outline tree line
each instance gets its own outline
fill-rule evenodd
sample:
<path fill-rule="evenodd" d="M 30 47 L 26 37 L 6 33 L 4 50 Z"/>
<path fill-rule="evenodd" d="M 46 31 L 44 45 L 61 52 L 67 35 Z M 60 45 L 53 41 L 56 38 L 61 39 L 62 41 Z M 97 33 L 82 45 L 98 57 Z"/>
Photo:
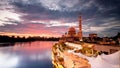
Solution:
<path fill-rule="evenodd" d="M 38 41 L 58 41 L 60 39 L 57 37 L 41 37 L 39 36 L 29 37 L 25 38 L 27 37 L 22 37 L 16 36 L 18 37 L 13 36 L 9 37 L 11 36 L 4 35 L 0 35 L 0 42 L 8 42 L 12 43 L 17 42 L 25 42 Z"/>

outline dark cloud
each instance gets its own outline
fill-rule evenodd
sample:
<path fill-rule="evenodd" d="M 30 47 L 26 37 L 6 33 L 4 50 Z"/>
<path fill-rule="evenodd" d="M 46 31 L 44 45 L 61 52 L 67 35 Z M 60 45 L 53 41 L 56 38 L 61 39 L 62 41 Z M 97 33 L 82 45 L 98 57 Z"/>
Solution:
<path fill-rule="evenodd" d="M 28 28 L 32 28 L 33 27 L 24 26 L 25 25 L 32 23 L 31 21 L 35 21 L 37 22 L 33 24 L 43 25 L 44 27 L 41 26 L 41 28 L 44 28 L 46 31 L 48 28 L 52 31 L 57 32 L 61 34 L 63 33 L 62 31 L 65 30 L 66 33 L 68 26 L 64 26 L 60 24 L 71 23 L 79 24 L 78 23 L 78 17 L 81 12 L 83 19 L 83 24 L 84 28 L 83 30 L 84 34 L 92 33 L 92 32 L 100 34 L 100 36 L 103 36 L 105 34 L 112 33 L 110 34 L 111 36 L 116 35 L 113 33 L 116 33 L 120 31 L 119 25 L 120 19 L 120 1 L 118 0 L 73 0 L 75 1 L 71 0 L 37 0 L 13 0 L 11 1 L 6 1 L 9 2 L 9 5 L 12 5 L 12 8 L 9 8 L 14 10 L 14 14 L 15 13 L 22 15 L 20 17 L 21 21 L 20 22 L 18 21 L 7 19 L 9 20 L 3 22 L 13 22 L 17 24 L 12 26 L 19 26 L 14 28 L 17 28 L 12 30 L 16 30 L 15 31 L 19 29 L 18 27 L 21 26 Z M 54 21 L 55 20 L 60 22 L 60 23 L 55 24 L 57 25 L 59 24 L 59 26 L 51 26 L 50 25 L 50 21 Z M 3 30 L 7 30 L 7 28 L 13 29 L 11 28 L 13 27 L 4 27 L 5 29 L 2 28 Z M 27 24 L 21 25 L 20 23 L 21 23 L 25 23 Z M 36 30 L 38 30 L 36 29 L 42 30 L 38 28 L 33 28 Z M 39 22 L 42 21 L 43 21 L 43 23 Z M 50 27 L 46 27 L 49 25 Z M 3 10 L 2 8 L 1 11 Z M 64 28 L 66 29 L 62 29 L 63 28 Z M 61 22 L 59 21 L 63 21 Z M 59 30 L 63 30 L 61 31 Z M 0 27 L 1 28 L 1 25 Z M 107 27 L 109 28 L 106 28 Z M 55 29 L 56 28 L 58 29 Z M 101 34 L 102 33 L 104 34 Z"/>
<path fill-rule="evenodd" d="M 51 10 L 47 9 L 42 6 L 41 5 L 40 3 L 34 4 L 26 4 L 19 2 L 13 2 L 15 3 L 11 3 L 15 6 L 15 10 L 18 12 L 26 14 L 21 17 L 22 19 L 35 20 L 39 20 L 37 19 L 42 20 L 57 20 L 66 19 L 66 20 L 70 19 L 74 21 L 76 21 L 73 19 L 77 19 L 73 17 L 77 17 L 79 13 L 79 11 L 71 12 L 64 11 L 64 12 L 57 10 Z"/>

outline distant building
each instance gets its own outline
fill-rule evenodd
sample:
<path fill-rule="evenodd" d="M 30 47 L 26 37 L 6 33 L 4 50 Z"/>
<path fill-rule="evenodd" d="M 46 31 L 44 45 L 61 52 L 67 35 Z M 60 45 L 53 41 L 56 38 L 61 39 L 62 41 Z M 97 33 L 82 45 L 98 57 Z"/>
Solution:
<path fill-rule="evenodd" d="M 62 36 L 62 38 L 63 40 L 72 42 L 75 41 L 83 41 L 82 34 L 82 17 L 80 15 L 79 20 L 79 31 L 80 32 L 76 33 L 76 29 L 74 27 L 70 27 L 67 33 L 64 33 L 66 34 Z"/>
<path fill-rule="evenodd" d="M 114 37 L 111 38 L 105 37 L 102 38 L 98 37 L 99 36 L 95 33 L 89 34 L 89 37 L 84 37 L 83 39 L 82 28 L 82 16 L 79 16 L 79 27 L 78 25 L 79 29 L 78 33 L 77 33 L 75 28 L 74 27 L 70 27 L 67 32 L 63 35 L 62 34 L 62 38 L 60 38 L 60 42 L 64 42 L 69 41 L 70 42 L 79 41 L 83 41 L 84 39 L 84 42 L 91 43 L 93 43 L 105 45 L 120 45 L 120 33 L 119 33 Z"/>
<path fill-rule="evenodd" d="M 96 41 L 98 36 L 97 35 L 96 33 L 91 33 L 93 34 L 89 34 L 89 38 L 90 42 L 95 43 L 93 42 L 98 42 Z"/>
<path fill-rule="evenodd" d="M 71 37 L 75 37 L 76 33 L 76 31 L 74 27 L 70 27 L 68 31 L 68 36 Z"/>
<path fill-rule="evenodd" d="M 103 37 L 101 42 L 100 40 L 99 43 L 99 44 L 108 45 L 116 45 L 116 41 L 112 39 L 107 37 Z"/>
<path fill-rule="evenodd" d="M 82 16 L 80 16 L 79 19 L 79 29 L 78 36 L 80 41 L 83 41 L 82 34 Z"/>
<path fill-rule="evenodd" d="M 97 34 L 93 33 L 94 34 L 89 34 L 89 37 L 92 38 L 97 37 Z"/>

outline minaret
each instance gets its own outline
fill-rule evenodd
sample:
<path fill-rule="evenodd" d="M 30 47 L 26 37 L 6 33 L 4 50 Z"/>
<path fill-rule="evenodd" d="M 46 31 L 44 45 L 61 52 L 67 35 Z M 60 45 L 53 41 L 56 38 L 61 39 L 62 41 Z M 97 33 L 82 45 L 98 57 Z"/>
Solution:
<path fill-rule="evenodd" d="M 80 41 L 83 41 L 82 36 L 82 16 L 80 14 L 79 19 L 79 29 L 78 36 Z"/>

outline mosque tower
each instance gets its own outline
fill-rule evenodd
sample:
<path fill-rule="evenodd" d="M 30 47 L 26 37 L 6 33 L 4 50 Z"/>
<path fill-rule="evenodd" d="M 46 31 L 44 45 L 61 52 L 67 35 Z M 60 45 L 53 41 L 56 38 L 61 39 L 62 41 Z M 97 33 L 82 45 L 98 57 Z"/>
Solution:
<path fill-rule="evenodd" d="M 79 19 L 79 32 L 78 33 L 79 41 L 83 41 L 82 36 L 82 16 L 80 14 Z"/>

